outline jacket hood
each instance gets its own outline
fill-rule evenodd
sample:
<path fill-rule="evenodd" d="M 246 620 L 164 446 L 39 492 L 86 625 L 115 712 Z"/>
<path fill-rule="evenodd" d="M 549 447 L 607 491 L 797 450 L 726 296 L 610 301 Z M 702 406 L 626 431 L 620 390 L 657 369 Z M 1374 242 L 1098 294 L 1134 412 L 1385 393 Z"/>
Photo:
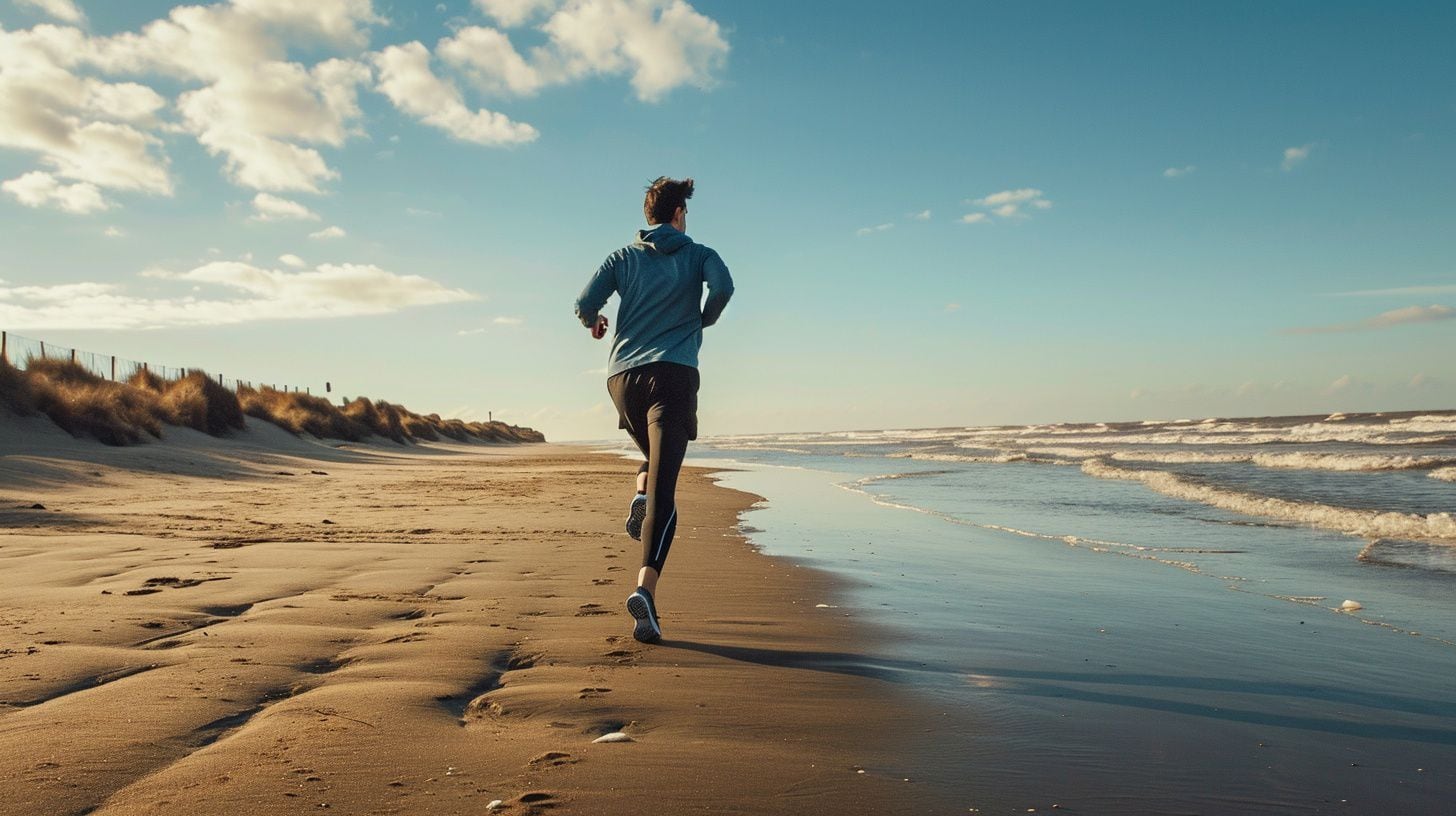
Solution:
<path fill-rule="evenodd" d="M 659 224 L 643 230 L 639 230 L 634 245 L 651 249 L 663 254 L 670 254 L 693 242 L 687 235 L 668 224 Z"/>

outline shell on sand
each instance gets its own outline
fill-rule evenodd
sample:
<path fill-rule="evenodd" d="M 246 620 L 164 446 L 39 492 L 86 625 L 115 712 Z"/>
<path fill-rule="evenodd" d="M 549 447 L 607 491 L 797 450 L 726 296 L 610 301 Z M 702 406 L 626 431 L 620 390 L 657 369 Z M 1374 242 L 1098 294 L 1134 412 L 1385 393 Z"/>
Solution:
<path fill-rule="evenodd" d="M 1346 611 L 1355 611 L 1363 608 L 1362 604 L 1356 601 L 1347 599 L 1340 604 L 1340 609 Z"/>
<path fill-rule="evenodd" d="M 486 805 L 486 811 L 493 811 L 499 808 L 504 804 L 503 801 L 504 800 L 496 799 Z"/>
<path fill-rule="evenodd" d="M 612 732 L 604 735 L 593 740 L 593 744 L 600 743 L 607 743 L 630 742 L 634 741 L 631 737 L 621 732 Z"/>

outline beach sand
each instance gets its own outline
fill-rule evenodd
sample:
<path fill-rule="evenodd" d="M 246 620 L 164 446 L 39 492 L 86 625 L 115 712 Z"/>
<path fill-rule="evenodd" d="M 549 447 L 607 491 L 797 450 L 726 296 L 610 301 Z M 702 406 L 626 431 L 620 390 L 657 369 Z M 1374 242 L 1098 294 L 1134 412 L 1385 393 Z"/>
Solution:
<path fill-rule="evenodd" d="M 679 491 L 685 519 L 659 594 L 667 642 L 652 647 L 634 642 L 622 602 L 634 586 L 640 546 L 620 530 L 635 466 L 618 458 L 566 446 L 350 445 L 341 449 L 301 440 L 258 423 L 227 441 L 171 427 L 165 442 L 118 449 L 71 438 L 43 421 L 2 417 L 0 425 L 0 760 L 3 814 L 482 814 L 497 799 L 504 813 L 944 813 L 904 767 L 907 747 L 936 717 L 878 672 L 868 657 L 875 631 L 830 609 L 840 588 L 824 574 L 757 553 L 736 532 L 738 514 L 757 497 L 713 485 L 705 470 L 689 471 Z M 594 745 L 594 738 L 618 730 L 634 741 Z"/>

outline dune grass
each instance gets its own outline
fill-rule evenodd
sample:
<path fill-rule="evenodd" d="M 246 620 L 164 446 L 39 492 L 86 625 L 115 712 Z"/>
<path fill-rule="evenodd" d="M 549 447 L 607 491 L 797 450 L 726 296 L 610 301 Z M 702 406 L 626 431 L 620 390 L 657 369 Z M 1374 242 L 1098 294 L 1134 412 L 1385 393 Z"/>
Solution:
<path fill-rule="evenodd" d="M 358 442 L 377 435 L 401 444 L 447 438 L 462 442 L 544 442 L 540 432 L 496 422 L 485 423 L 442 420 L 436 413 L 424 416 L 394 404 L 360 397 L 337 406 L 327 399 L 306 394 L 243 386 L 235 393 L 198 369 L 174 380 L 140 369 L 126 383 L 109 381 L 68 360 L 30 360 L 23 371 L 0 359 L 0 406 L 17 415 L 43 414 L 74 436 L 90 436 L 110 445 L 124 445 L 162 436 L 164 425 L 187 427 L 219 437 L 245 428 L 245 416 L 272 423 L 293 433 Z"/>

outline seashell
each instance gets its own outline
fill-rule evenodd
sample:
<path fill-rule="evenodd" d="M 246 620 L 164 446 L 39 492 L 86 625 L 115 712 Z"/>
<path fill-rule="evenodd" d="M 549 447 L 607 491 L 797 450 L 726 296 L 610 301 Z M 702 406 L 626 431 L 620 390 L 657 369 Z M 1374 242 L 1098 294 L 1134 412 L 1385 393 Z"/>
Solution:
<path fill-rule="evenodd" d="M 502 799 L 494 799 L 485 806 L 486 811 L 493 811 L 499 808 L 504 804 Z"/>
<path fill-rule="evenodd" d="M 1356 601 L 1346 599 L 1348 600 L 1343 601 L 1339 608 L 1343 611 L 1355 611 L 1363 608 L 1362 604 Z"/>
<path fill-rule="evenodd" d="M 604 735 L 593 740 L 593 744 L 602 743 L 634 742 L 634 740 L 629 736 L 621 732 L 612 732 Z"/>

